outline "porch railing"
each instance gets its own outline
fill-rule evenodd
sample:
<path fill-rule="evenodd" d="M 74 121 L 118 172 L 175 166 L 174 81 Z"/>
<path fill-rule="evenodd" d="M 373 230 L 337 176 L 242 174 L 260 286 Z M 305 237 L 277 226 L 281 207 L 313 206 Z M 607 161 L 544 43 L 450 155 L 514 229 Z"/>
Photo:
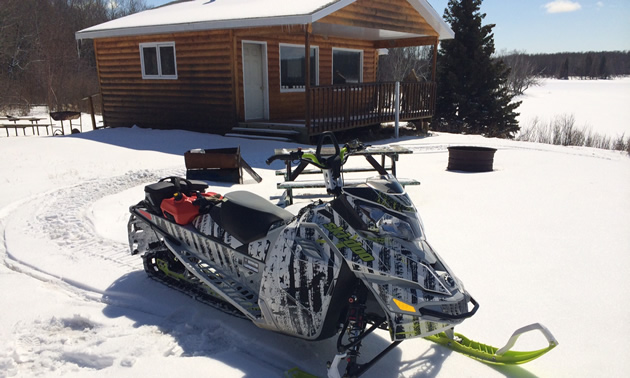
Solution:
<path fill-rule="evenodd" d="M 310 135 L 319 134 L 325 131 L 339 131 L 353 128 L 394 121 L 396 113 L 395 101 L 396 95 L 396 82 L 382 82 L 380 83 L 361 83 L 311 87 L 309 95 L 310 106 L 307 112 L 307 125 Z M 433 117 L 435 107 L 435 82 L 400 82 L 399 120 L 406 121 Z"/>

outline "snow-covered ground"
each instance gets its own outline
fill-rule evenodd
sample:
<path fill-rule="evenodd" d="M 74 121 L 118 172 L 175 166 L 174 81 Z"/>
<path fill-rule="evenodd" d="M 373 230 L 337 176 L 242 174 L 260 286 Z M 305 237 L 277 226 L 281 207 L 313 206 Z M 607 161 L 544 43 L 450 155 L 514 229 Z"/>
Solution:
<path fill-rule="evenodd" d="M 211 189 L 219 193 L 245 189 L 266 197 L 277 196 L 275 169 L 281 168 L 279 162 L 269 167 L 264 162 L 274 149 L 295 144 L 222 137 L 181 131 L 162 131 L 135 128 L 99 130 L 61 137 L 0 137 L 0 301 L 0 376 L 142 377 L 151 376 L 276 377 L 295 365 L 321 376 L 335 352 L 335 340 L 308 342 L 258 329 L 249 322 L 226 315 L 145 277 L 140 257 L 129 255 L 126 236 L 128 207 L 143 198 L 143 187 L 163 176 L 185 174 L 183 153 L 189 149 L 240 146 L 244 157 L 264 179 L 260 184 L 247 176 L 244 185 L 214 184 Z M 630 157 L 623 153 L 595 149 L 563 147 L 459 135 L 435 134 L 428 138 L 389 140 L 378 143 L 399 143 L 415 151 L 399 160 L 398 176 L 418 179 L 423 185 L 407 189 L 423 217 L 428 238 L 481 306 L 476 316 L 467 320 L 456 330 L 474 339 L 501 347 L 515 328 L 539 321 L 551 330 L 561 345 L 543 357 L 523 366 L 502 367 L 488 366 L 421 339 L 403 342 L 366 375 L 372 377 L 624 377 L 630 368 L 624 336 L 630 334 L 630 281 Z M 468 174 L 446 171 L 449 145 L 477 145 L 497 148 L 493 173 Z M 369 336 L 362 354 L 368 357 L 389 343 L 389 336 L 382 332 Z M 607 124 L 627 124 L 624 105 L 620 111 L 601 113 Z M 516 349 L 543 347 L 547 342 L 539 335 L 524 337 Z M 576 105 L 567 94 L 557 101 Z M 578 120 L 581 108 L 560 111 L 575 113 Z M 528 94 L 524 106 L 538 97 Z M 609 97 L 608 90 L 601 90 L 600 97 Z"/>

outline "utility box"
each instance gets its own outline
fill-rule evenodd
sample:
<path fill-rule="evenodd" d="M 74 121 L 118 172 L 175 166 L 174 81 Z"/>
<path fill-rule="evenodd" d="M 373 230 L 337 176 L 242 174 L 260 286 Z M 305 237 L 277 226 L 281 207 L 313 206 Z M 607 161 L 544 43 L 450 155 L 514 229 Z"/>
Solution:
<path fill-rule="evenodd" d="M 240 152 L 240 146 L 233 148 L 209 149 L 195 149 L 188 151 L 184 154 L 186 169 L 186 178 L 189 179 L 239 183 L 243 184 Z"/>
<path fill-rule="evenodd" d="M 243 184 L 243 168 L 259 183 L 262 179 L 242 158 L 240 152 L 240 147 L 233 147 L 231 148 L 209 149 L 195 149 L 187 151 L 184 155 L 186 168 L 186 178 L 190 180 L 200 180 L 237 183 Z"/>

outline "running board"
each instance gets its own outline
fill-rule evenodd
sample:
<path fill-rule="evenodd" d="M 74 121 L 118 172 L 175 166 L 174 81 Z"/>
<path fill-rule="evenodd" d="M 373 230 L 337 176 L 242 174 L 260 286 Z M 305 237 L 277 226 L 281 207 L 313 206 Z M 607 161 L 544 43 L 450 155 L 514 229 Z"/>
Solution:
<path fill-rule="evenodd" d="M 255 322 L 260 321 L 261 313 L 258 303 L 258 296 L 249 290 L 237 281 L 230 279 L 230 276 L 202 261 L 192 253 L 188 252 L 180 252 L 182 247 L 178 248 L 165 239 L 167 246 L 186 268 L 201 281 L 207 285 L 227 302 L 235 307 L 251 320 Z"/>

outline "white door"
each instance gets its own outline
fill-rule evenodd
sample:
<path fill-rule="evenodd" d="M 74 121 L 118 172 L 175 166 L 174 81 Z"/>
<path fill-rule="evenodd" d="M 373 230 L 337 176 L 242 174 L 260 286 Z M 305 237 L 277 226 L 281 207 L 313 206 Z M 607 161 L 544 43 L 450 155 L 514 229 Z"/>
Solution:
<path fill-rule="evenodd" d="M 262 119 L 266 119 L 266 94 L 267 92 L 265 82 L 264 61 L 265 63 L 264 45 L 256 43 L 243 43 L 243 76 L 245 120 Z"/>

